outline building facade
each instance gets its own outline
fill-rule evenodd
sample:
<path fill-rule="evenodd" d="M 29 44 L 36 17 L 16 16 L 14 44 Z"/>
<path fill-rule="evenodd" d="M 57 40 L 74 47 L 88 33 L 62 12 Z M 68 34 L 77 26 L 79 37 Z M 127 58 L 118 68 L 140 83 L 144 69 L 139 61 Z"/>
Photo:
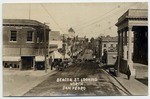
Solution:
<path fill-rule="evenodd" d="M 115 37 L 105 36 L 107 37 L 103 36 L 101 38 L 101 49 L 102 47 L 101 51 L 102 49 L 101 54 L 102 57 L 103 53 L 105 49 L 107 52 L 117 52 L 118 41 L 117 43 L 118 40 L 117 39 L 119 38 Z"/>
<path fill-rule="evenodd" d="M 116 61 L 117 57 L 117 53 L 118 39 L 117 38 L 119 37 L 115 36 L 117 37 L 112 37 L 108 35 L 109 36 L 102 36 L 100 42 L 100 49 L 101 47 L 100 52 L 100 56 L 103 57 L 104 51 L 107 51 L 107 64 L 110 65 L 114 65 Z"/>
<path fill-rule="evenodd" d="M 62 43 L 61 36 L 59 31 L 51 31 L 49 34 L 49 46 L 57 46 L 57 49 L 62 48 Z"/>
<path fill-rule="evenodd" d="M 147 68 L 148 62 L 148 10 L 146 9 L 130 9 L 126 12 L 119 18 L 117 23 L 116 24 L 117 28 L 118 27 L 118 63 L 117 67 L 120 72 L 126 73 L 127 69 L 129 68 L 131 72 L 131 75 L 134 76 L 136 75 L 136 72 L 137 64 L 141 65 L 139 67 L 143 66 L 142 68 L 144 67 Z M 145 70 L 144 69 L 140 69 L 143 70 Z M 132 45 L 133 42 L 133 47 Z M 144 74 L 144 71 L 143 72 Z"/>
<path fill-rule="evenodd" d="M 6 67 L 13 68 L 26 69 L 30 69 L 35 68 L 36 65 L 39 61 L 44 63 L 45 61 L 45 56 L 48 52 L 48 50 L 46 49 L 48 46 L 48 34 L 50 30 L 48 26 L 39 22 L 34 20 L 20 19 L 3 19 L 3 66 Z"/>

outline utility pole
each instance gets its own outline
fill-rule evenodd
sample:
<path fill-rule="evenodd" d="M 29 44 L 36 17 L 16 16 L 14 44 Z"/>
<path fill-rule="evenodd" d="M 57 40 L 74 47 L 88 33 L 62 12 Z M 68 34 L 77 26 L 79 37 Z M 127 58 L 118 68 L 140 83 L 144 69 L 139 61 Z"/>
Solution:
<path fill-rule="evenodd" d="M 66 54 L 65 44 L 64 33 L 63 35 L 63 50 L 64 60 L 65 58 L 65 52 Z"/>
<path fill-rule="evenodd" d="M 101 51 L 102 53 L 101 49 L 102 51 L 101 46 L 102 46 L 101 43 L 101 36 L 99 39 L 99 47 L 98 45 L 99 52 L 98 50 L 99 61 L 101 58 Z"/>
<path fill-rule="evenodd" d="M 45 54 L 44 52 L 45 62 L 45 72 L 47 72 L 47 53 L 48 55 L 47 49 L 48 51 L 47 46 L 47 42 L 48 42 L 46 38 L 47 37 L 48 38 L 46 34 L 46 24 L 50 24 L 48 23 L 44 23 L 44 42 L 45 52 L 44 50 Z"/>
<path fill-rule="evenodd" d="M 31 4 L 29 4 L 29 20 L 30 18 L 30 14 L 31 10 L 30 12 L 31 8 Z"/>
<path fill-rule="evenodd" d="M 45 54 L 44 52 L 45 56 L 44 54 L 45 58 L 45 72 L 47 72 L 47 63 L 46 59 L 47 53 L 46 52 L 47 48 L 46 39 L 46 23 L 44 23 L 44 42 L 45 52 L 44 50 Z"/>

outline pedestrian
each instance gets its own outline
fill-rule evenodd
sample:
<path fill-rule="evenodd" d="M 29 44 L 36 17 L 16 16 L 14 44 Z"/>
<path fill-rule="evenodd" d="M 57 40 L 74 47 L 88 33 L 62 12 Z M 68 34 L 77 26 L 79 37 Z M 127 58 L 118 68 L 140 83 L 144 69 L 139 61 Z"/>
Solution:
<path fill-rule="evenodd" d="M 104 65 L 104 67 L 107 67 L 107 50 L 103 50 L 105 51 L 102 53 L 104 53 L 102 57 L 102 62 Z"/>
<path fill-rule="evenodd" d="M 54 64 L 54 62 L 52 62 L 51 65 L 51 70 L 53 70 Z"/>
<path fill-rule="evenodd" d="M 127 74 L 128 80 L 130 80 L 131 72 L 129 68 L 129 67 L 128 65 Z"/>

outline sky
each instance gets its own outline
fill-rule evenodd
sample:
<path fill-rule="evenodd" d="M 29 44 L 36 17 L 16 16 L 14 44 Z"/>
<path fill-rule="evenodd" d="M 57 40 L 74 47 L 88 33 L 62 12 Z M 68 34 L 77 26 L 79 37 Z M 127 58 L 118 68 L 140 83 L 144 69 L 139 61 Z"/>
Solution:
<path fill-rule="evenodd" d="M 129 9 L 147 9 L 149 5 L 145 2 L 127 2 L 116 2 L 118 3 L 113 2 L 109 3 L 110 2 L 105 3 L 99 2 L 101 3 L 29 3 L 6 3 L 2 5 L 2 18 L 5 19 L 29 19 L 36 20 L 43 23 L 46 22 L 49 26 L 52 31 L 60 31 L 61 34 L 66 33 L 68 33 L 68 30 L 71 26 L 74 30 L 76 35 L 83 37 L 85 36 L 89 38 L 94 37 L 110 35 L 111 36 L 117 36 L 117 27 L 114 25 L 116 24 L 119 17 Z"/>

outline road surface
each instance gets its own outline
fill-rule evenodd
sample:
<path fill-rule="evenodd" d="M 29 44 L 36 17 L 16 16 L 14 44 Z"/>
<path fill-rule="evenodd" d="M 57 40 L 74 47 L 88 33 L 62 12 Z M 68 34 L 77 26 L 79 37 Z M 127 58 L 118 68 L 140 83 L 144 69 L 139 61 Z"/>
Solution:
<path fill-rule="evenodd" d="M 67 68 L 63 71 L 59 71 L 59 72 L 53 75 L 48 77 L 48 79 L 47 79 L 35 87 L 23 95 L 25 96 L 111 96 L 126 95 L 120 91 L 116 85 L 114 85 L 114 81 L 111 80 L 109 75 L 101 68 L 98 65 L 98 64 L 91 62 L 86 62 L 84 63 L 77 63 Z M 76 82 L 73 80 L 78 79 Z"/>

